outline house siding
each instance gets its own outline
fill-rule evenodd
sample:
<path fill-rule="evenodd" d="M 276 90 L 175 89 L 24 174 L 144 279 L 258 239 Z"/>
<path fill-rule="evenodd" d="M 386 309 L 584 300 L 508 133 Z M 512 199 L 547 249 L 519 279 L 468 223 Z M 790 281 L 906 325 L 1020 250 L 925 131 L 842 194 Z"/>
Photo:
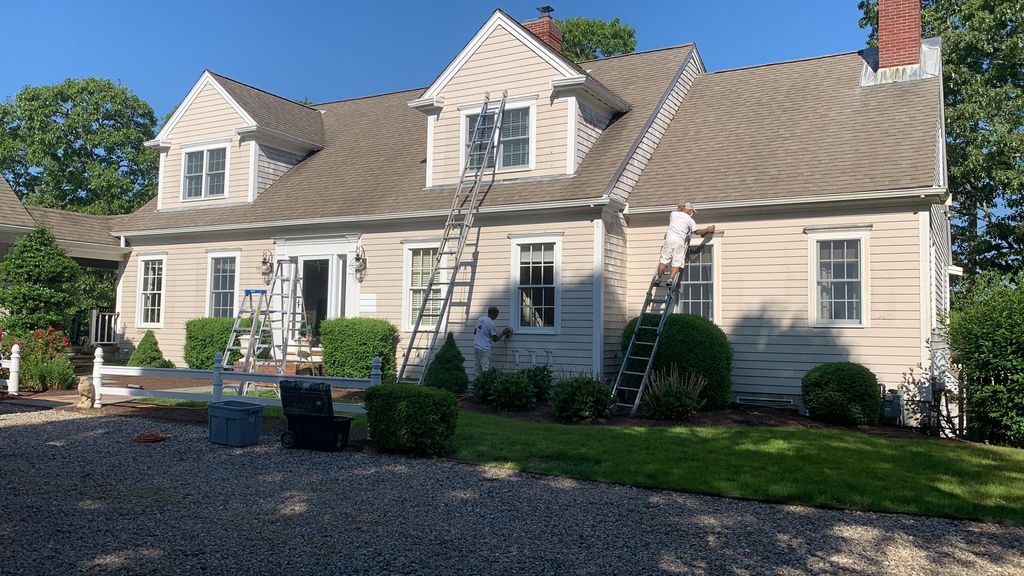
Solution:
<path fill-rule="evenodd" d="M 949 206 L 936 204 L 930 207 L 930 244 L 933 279 L 932 284 L 933 292 L 932 297 L 936 322 L 933 322 L 933 328 L 938 328 L 938 320 L 944 317 L 949 309 L 949 267 L 952 263 L 950 222 L 946 214 Z M 933 337 L 941 337 L 941 331 L 937 331 Z"/>
<path fill-rule="evenodd" d="M 256 145 L 249 141 L 242 141 L 234 129 L 247 125 L 242 117 L 212 85 L 207 84 L 199 93 L 167 136 L 171 144 L 164 159 L 160 179 L 161 209 L 170 209 L 190 207 L 212 206 L 248 201 L 250 182 L 249 176 L 250 146 Z M 229 171 L 225 197 L 216 199 L 182 201 L 182 178 L 183 148 L 222 140 L 228 143 Z"/>
<path fill-rule="evenodd" d="M 552 101 L 550 79 L 562 77 L 553 67 L 499 25 L 440 92 L 445 104 L 435 123 L 433 134 L 433 185 L 456 183 L 459 177 L 461 146 L 461 113 L 458 107 L 463 104 L 482 103 L 485 93 L 489 92 L 493 101 L 497 101 L 505 89 L 510 97 L 537 95 L 534 142 L 535 150 L 534 171 L 516 170 L 498 174 L 498 179 L 562 174 L 566 173 L 566 129 L 568 121 L 569 108 L 565 98 Z"/>
<path fill-rule="evenodd" d="M 263 144 L 258 144 L 258 151 L 257 196 L 275 182 L 286 172 L 304 159 L 303 155 L 282 150 Z"/>
<path fill-rule="evenodd" d="M 621 336 L 628 320 L 627 311 L 628 265 L 627 236 L 629 232 L 625 218 L 621 211 L 605 208 L 602 219 L 605 229 L 604 238 L 603 289 L 604 297 L 603 370 L 606 376 L 616 374 L 621 362 Z"/>
<path fill-rule="evenodd" d="M 577 107 L 577 126 L 576 153 L 576 166 L 580 165 L 589 151 L 597 141 L 603 131 L 607 127 L 610 120 L 610 116 L 586 102 L 580 101 Z"/>
<path fill-rule="evenodd" d="M 699 224 L 716 224 L 721 237 L 717 239 L 715 265 L 720 267 L 720 317 L 716 322 L 726 333 L 734 349 L 733 386 L 736 396 L 800 398 L 800 380 L 807 370 L 825 361 L 849 359 L 867 365 L 887 387 L 904 389 L 903 376 L 922 359 L 921 306 L 920 240 L 918 210 L 928 210 L 927 206 L 898 208 L 890 203 L 886 208 L 853 209 L 825 206 L 813 209 L 796 209 L 774 215 L 755 211 L 700 213 Z M 868 326 L 860 328 L 817 328 L 809 327 L 810 259 L 806 226 L 857 225 L 871 224 L 868 240 Z M 630 317 L 638 314 L 667 224 L 667 214 L 630 216 L 628 283 L 628 305 Z M 917 391 L 906 388 L 911 397 Z"/>

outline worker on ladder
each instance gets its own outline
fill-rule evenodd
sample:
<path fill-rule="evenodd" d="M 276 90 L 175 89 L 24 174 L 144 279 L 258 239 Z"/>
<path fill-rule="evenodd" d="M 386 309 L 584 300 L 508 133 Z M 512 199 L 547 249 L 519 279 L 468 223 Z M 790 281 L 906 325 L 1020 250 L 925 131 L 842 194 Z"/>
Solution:
<path fill-rule="evenodd" d="M 666 285 L 670 285 L 685 264 L 692 235 L 695 234 L 702 237 L 715 231 L 715 225 L 710 225 L 698 229 L 693 217 L 697 212 L 691 202 L 677 204 L 677 209 L 670 214 L 670 219 L 663 246 L 661 250 L 658 269 L 658 277 L 664 277 L 667 268 L 671 265 L 671 275 L 667 280 Z"/>

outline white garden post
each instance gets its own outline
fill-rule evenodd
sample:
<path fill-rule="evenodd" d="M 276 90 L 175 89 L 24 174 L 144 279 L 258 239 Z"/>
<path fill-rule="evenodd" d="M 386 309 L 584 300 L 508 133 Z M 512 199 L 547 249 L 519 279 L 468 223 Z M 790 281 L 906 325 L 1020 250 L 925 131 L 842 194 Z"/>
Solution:
<path fill-rule="evenodd" d="M 222 401 L 223 386 L 222 373 L 223 352 L 216 352 L 214 359 L 214 362 L 212 378 L 212 390 L 214 401 L 218 402 Z"/>
<path fill-rule="evenodd" d="M 17 396 L 19 392 L 20 355 L 20 344 L 15 344 L 12 346 L 11 359 L 10 357 L 11 363 L 9 369 L 9 377 L 7 385 L 7 393 L 13 396 Z"/>
<path fill-rule="evenodd" d="M 93 408 L 98 409 L 102 407 L 101 397 L 102 379 L 102 370 L 104 363 L 102 347 L 96 347 L 94 355 L 93 377 L 94 397 L 94 403 Z"/>
<path fill-rule="evenodd" d="M 381 384 L 381 375 L 382 377 L 381 366 L 382 362 L 380 356 L 375 356 L 372 360 L 372 365 L 370 377 L 370 386 Z"/>

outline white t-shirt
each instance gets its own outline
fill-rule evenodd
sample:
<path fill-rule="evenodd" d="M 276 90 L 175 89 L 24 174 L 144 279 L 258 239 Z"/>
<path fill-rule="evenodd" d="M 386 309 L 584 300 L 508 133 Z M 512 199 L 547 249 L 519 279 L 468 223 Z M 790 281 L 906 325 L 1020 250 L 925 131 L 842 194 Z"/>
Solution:
<path fill-rule="evenodd" d="M 490 351 L 493 343 L 493 338 L 497 333 L 497 328 L 494 322 L 490 317 L 485 315 L 480 318 L 476 325 L 474 343 L 474 347 L 486 351 Z"/>
<path fill-rule="evenodd" d="M 688 244 L 694 231 L 696 230 L 697 225 L 693 218 L 685 212 L 679 211 L 672 211 L 670 217 L 670 221 L 668 230 L 666 234 L 666 241 L 671 244 L 681 243 Z"/>

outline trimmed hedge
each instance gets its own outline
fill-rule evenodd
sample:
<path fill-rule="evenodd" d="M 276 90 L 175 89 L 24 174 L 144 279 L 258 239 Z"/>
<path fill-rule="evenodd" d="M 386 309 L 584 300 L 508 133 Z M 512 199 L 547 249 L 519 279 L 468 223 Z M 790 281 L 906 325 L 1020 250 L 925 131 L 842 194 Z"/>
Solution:
<path fill-rule="evenodd" d="M 827 362 L 817 366 L 805 374 L 802 380 L 802 396 L 804 404 L 812 418 L 828 423 L 860 425 L 878 423 L 881 406 L 880 390 L 877 378 L 869 369 L 860 364 L 852 362 Z"/>
<path fill-rule="evenodd" d="M 444 344 L 433 358 L 426 371 L 423 382 L 427 386 L 447 390 L 456 394 L 462 394 L 468 389 L 469 378 L 465 368 L 465 358 L 457 346 L 452 333 L 448 333 Z"/>
<path fill-rule="evenodd" d="M 381 451 L 413 455 L 440 455 L 445 451 L 454 435 L 458 418 L 458 402 L 454 394 L 445 390 L 410 384 L 382 384 L 368 389 L 364 398 L 370 435 Z"/>
<path fill-rule="evenodd" d="M 187 321 L 183 358 L 190 369 L 213 369 L 215 354 L 224 351 L 234 323 L 234 318 L 199 318 Z M 236 350 L 232 352 L 230 363 L 233 363 L 241 358 L 242 354 Z"/>
<path fill-rule="evenodd" d="M 475 399 L 484 404 L 490 404 L 490 400 L 492 392 L 495 386 L 505 375 L 497 368 L 493 367 L 479 374 L 474 382 L 472 391 Z"/>
<path fill-rule="evenodd" d="M 513 411 L 521 411 L 528 410 L 535 405 L 536 395 L 533 387 L 523 370 L 509 373 L 503 373 L 493 384 L 488 399 L 488 403 L 498 410 Z"/>
<path fill-rule="evenodd" d="M 732 399 L 731 374 L 733 351 L 724 332 L 712 322 L 700 316 L 688 314 L 671 314 L 666 322 L 661 335 L 653 369 L 667 372 L 673 364 L 677 366 L 683 378 L 695 373 L 704 377 L 706 384 L 698 397 L 703 403 L 702 408 L 711 410 L 729 407 Z M 633 318 L 627 325 L 623 333 L 621 347 L 624 356 L 634 331 L 637 318 Z M 659 318 L 650 316 L 644 324 L 657 325 Z M 653 331 L 641 331 L 641 338 L 649 334 L 653 338 Z M 638 365 L 631 368 L 636 371 L 643 371 L 642 367 Z M 637 365 L 641 361 L 630 361 Z"/>
<path fill-rule="evenodd" d="M 399 332 L 396 326 L 385 320 L 370 318 L 336 318 L 322 321 L 320 325 L 320 340 L 323 351 L 324 370 L 326 375 L 339 377 L 368 378 L 371 370 L 373 356 L 380 356 L 382 360 L 382 377 L 388 382 L 396 378 L 396 349 Z"/>
<path fill-rule="evenodd" d="M 593 420 L 607 417 L 615 403 L 615 398 L 611 393 L 609 386 L 601 380 L 587 376 L 576 376 L 561 381 L 556 384 L 551 399 L 551 407 L 554 414 L 560 421 L 568 423 Z"/>
<path fill-rule="evenodd" d="M 150 368 L 175 368 L 174 363 L 166 359 L 160 349 L 153 330 L 147 330 L 144 336 L 136 347 L 129 359 L 127 366 Z"/>

